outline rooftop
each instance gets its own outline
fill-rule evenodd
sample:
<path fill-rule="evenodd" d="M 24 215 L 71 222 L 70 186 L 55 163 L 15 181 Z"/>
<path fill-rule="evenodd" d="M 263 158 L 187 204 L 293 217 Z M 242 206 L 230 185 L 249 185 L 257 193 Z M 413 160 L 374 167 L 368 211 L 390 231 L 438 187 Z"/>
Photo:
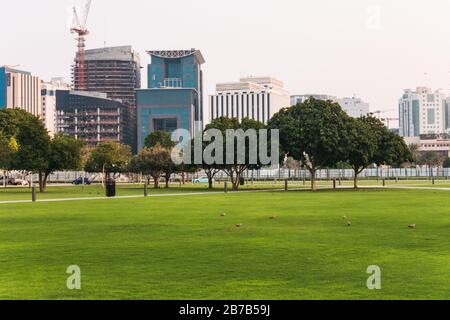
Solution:
<path fill-rule="evenodd" d="M 196 55 L 195 56 L 199 64 L 203 64 L 206 62 L 200 50 L 195 49 L 192 49 L 188 50 L 151 50 L 146 52 L 151 56 L 160 57 L 160 58 L 177 59 L 187 57 L 192 55 Z"/>

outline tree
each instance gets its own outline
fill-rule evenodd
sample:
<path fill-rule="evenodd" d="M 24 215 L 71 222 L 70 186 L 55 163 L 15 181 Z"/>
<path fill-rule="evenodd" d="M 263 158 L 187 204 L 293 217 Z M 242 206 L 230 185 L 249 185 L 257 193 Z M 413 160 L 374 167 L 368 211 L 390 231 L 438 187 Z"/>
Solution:
<path fill-rule="evenodd" d="M 7 186 L 7 173 L 11 168 L 14 155 L 18 149 L 18 145 L 16 140 L 12 137 L 8 139 L 4 133 L 0 130 L 0 169 L 3 169 L 3 182 L 5 189 Z"/>
<path fill-rule="evenodd" d="M 317 170 L 329 166 L 334 166 L 337 162 L 345 160 L 347 153 L 348 137 L 345 133 L 347 129 L 348 117 L 338 104 L 330 101 L 317 100 L 312 98 L 302 103 L 283 109 L 279 112 L 270 120 L 268 125 L 269 129 L 280 129 L 280 143 L 283 151 L 298 160 L 302 161 L 310 173 L 311 177 L 311 187 L 314 192 L 317 189 L 316 182 L 316 174 Z"/>
<path fill-rule="evenodd" d="M 445 158 L 445 159 L 443 163 L 443 167 L 446 168 L 450 168 L 450 157 L 449 157 Z"/>
<path fill-rule="evenodd" d="M 12 166 L 12 169 L 28 171 L 34 173 L 38 173 L 39 177 L 39 188 L 40 192 L 44 192 L 44 173 L 49 163 L 50 141 L 50 137 L 45 127 L 40 119 L 30 114 L 24 114 L 19 112 L 14 114 L 18 116 L 21 121 L 17 126 L 17 130 L 12 126 L 10 127 L 12 132 L 16 130 L 16 138 L 19 148 L 15 154 Z M 17 119 L 13 116 L 11 121 L 16 122 Z"/>
<path fill-rule="evenodd" d="M 168 132 L 164 131 L 156 131 L 152 133 L 146 138 L 144 143 L 145 147 L 152 148 L 159 144 L 161 146 L 164 148 L 171 149 L 175 146 L 175 142 L 172 141 L 171 136 Z"/>
<path fill-rule="evenodd" d="M 58 134 L 51 140 L 47 164 L 47 166 L 44 171 L 43 186 L 43 191 L 45 191 L 49 175 L 55 171 L 74 170 L 79 170 L 82 166 L 82 153 L 83 143 L 75 138 L 70 137 L 60 134 Z"/>
<path fill-rule="evenodd" d="M 154 182 L 154 187 L 155 189 L 159 188 L 159 182 L 161 177 L 164 173 L 166 169 L 169 162 L 172 162 L 170 150 L 164 148 L 159 144 L 154 147 L 150 148 L 145 148 L 132 158 L 130 163 L 129 170 L 135 173 L 140 173 L 146 177 L 148 182 L 150 182 L 150 178 L 153 178 Z"/>
<path fill-rule="evenodd" d="M 296 160 L 292 157 L 287 157 L 285 161 L 284 162 L 284 166 L 288 169 L 288 173 L 289 179 L 291 176 L 291 170 L 297 170 L 301 168 L 301 162 L 297 160 Z"/>
<path fill-rule="evenodd" d="M 222 133 L 223 139 L 223 150 L 227 150 L 223 154 L 222 164 L 215 163 L 209 168 L 207 168 L 209 176 L 208 178 L 211 184 L 213 175 L 216 170 L 219 169 L 226 173 L 230 178 L 232 184 L 233 190 L 238 190 L 242 176 L 246 170 L 254 169 L 258 169 L 262 166 L 259 157 L 259 145 L 260 135 L 259 130 L 266 128 L 263 123 L 251 119 L 245 118 L 240 123 L 238 119 L 234 118 L 221 117 L 213 120 L 210 124 L 206 126 L 205 130 L 216 129 Z M 227 130 L 241 130 L 246 133 L 248 129 L 256 131 L 255 141 L 251 141 L 250 137 L 246 136 L 244 140 L 245 150 L 244 159 L 243 163 L 239 163 L 239 155 L 237 151 L 238 145 L 238 138 L 234 136 L 234 150 L 228 150 L 227 145 Z M 257 162 L 252 164 L 251 154 L 252 150 L 256 152 Z M 231 154 L 232 151 L 234 155 L 233 163 L 227 163 L 227 155 Z"/>
<path fill-rule="evenodd" d="M 367 121 L 367 118 L 363 117 L 358 119 L 349 119 L 348 124 L 349 141 L 348 148 L 348 162 L 354 171 L 354 188 L 358 189 L 358 175 L 370 165 L 374 163 L 374 155 L 377 150 L 377 141 L 375 135 Z"/>
<path fill-rule="evenodd" d="M 127 145 L 120 144 L 116 142 L 105 142 L 103 143 L 99 143 L 96 148 L 91 151 L 89 158 L 86 163 L 85 167 L 85 171 L 90 172 L 102 172 L 104 177 L 104 181 L 109 178 L 111 173 L 115 174 L 122 172 L 127 168 L 129 161 L 131 157 L 131 147 Z"/>

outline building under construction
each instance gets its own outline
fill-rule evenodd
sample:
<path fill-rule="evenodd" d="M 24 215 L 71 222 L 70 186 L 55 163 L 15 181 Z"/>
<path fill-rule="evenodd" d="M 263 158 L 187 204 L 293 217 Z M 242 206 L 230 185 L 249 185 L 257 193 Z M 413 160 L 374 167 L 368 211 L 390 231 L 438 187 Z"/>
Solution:
<path fill-rule="evenodd" d="M 56 90 L 57 131 L 66 135 L 71 136 L 86 143 L 88 145 L 94 146 L 101 142 L 123 142 L 125 129 L 124 124 L 127 117 L 128 108 L 118 100 L 108 99 L 106 93 L 101 93 L 61 90 Z"/>
<path fill-rule="evenodd" d="M 132 46 L 122 46 L 120 47 L 115 47 L 86 50 L 84 56 L 84 71 L 80 72 L 77 61 L 78 57 L 75 59 L 75 63 L 72 68 L 72 88 L 76 91 L 82 91 L 106 93 L 108 99 L 120 100 L 127 110 L 122 118 L 124 131 L 122 140 L 120 142 L 125 143 L 130 145 L 135 152 L 136 148 L 136 136 L 137 132 L 136 123 L 136 97 L 135 90 L 141 88 L 140 62 L 140 58 L 138 53 L 132 50 Z"/>

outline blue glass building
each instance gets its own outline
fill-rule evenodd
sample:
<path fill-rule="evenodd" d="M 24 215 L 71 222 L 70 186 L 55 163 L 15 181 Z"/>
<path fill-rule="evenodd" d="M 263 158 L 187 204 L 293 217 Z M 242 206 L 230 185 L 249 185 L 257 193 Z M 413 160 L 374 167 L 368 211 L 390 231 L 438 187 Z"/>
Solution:
<path fill-rule="evenodd" d="M 5 109 L 7 106 L 6 96 L 7 94 L 7 78 L 6 69 L 5 67 L 1 67 L 0 70 L 0 109 Z"/>
<path fill-rule="evenodd" d="M 203 77 L 201 66 L 205 61 L 199 50 L 193 49 L 189 50 L 161 51 L 147 51 L 151 58 L 151 62 L 148 66 L 148 89 L 137 90 L 137 97 L 138 145 L 139 149 L 143 149 L 145 138 L 154 131 L 163 130 L 170 133 L 177 129 L 185 129 L 190 131 L 192 135 L 203 126 Z M 195 128 L 196 124 L 199 128 Z"/>

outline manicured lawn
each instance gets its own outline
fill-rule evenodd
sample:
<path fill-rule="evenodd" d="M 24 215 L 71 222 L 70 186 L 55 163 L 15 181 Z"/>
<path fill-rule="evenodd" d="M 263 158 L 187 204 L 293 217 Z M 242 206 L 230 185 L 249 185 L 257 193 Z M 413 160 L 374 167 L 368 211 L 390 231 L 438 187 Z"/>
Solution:
<path fill-rule="evenodd" d="M 450 298 L 450 192 L 427 190 L 342 190 L 344 191 L 237 193 L 187 196 L 44 203 L 0 204 L 0 299 L 446 299 Z M 69 265 L 81 266 L 82 291 L 71 291 L 66 288 L 66 270 Z M 370 291 L 366 287 L 368 265 L 378 265 L 382 270 L 382 291 Z M 345 226 L 343 215 L 352 220 L 352 227 Z M 417 229 L 408 229 L 408 224 L 417 224 Z M 275 214 L 277 219 L 268 219 Z"/>

